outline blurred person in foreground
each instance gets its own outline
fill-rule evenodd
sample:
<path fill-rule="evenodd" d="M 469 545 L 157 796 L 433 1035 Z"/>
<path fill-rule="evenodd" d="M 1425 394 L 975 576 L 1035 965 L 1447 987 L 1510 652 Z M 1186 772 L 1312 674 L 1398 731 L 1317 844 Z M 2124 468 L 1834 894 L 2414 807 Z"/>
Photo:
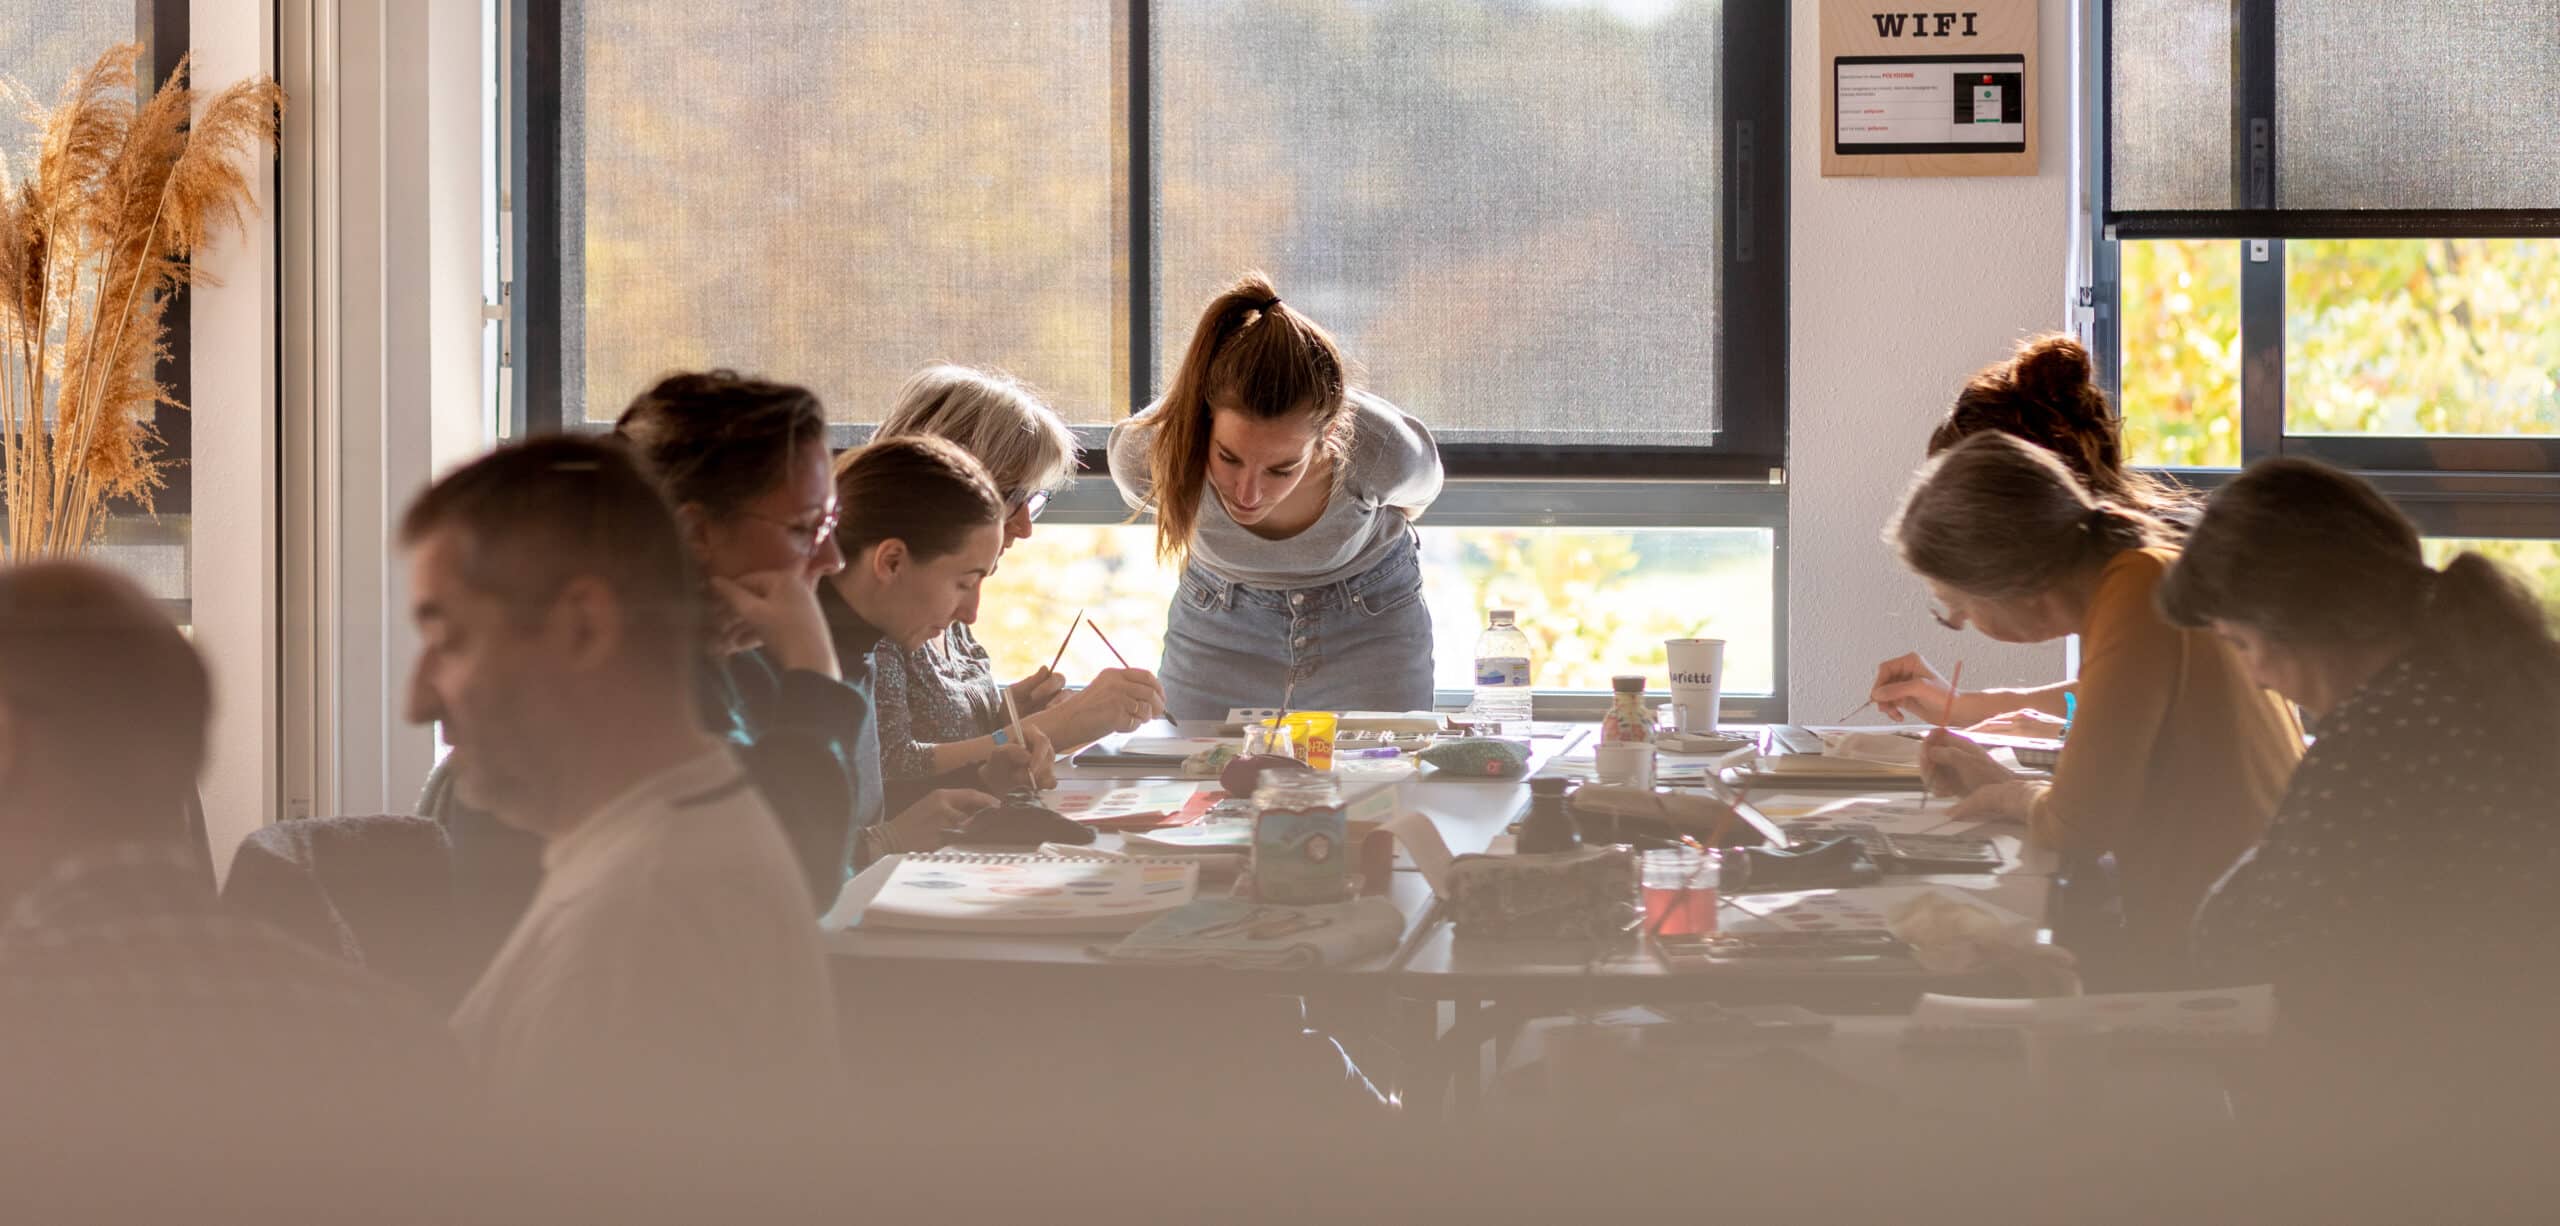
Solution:
<path fill-rule="evenodd" d="M 807 880 L 782 827 L 727 742 L 700 725 L 694 689 L 702 607 L 675 517 L 619 445 L 553 436 L 505 447 L 441 480 L 411 506 L 401 526 L 421 647 L 408 697 L 411 720 L 439 724 L 456 754 L 462 799 L 543 840 L 541 884 L 525 914 L 451 1021 L 497 1110 L 555 1147 L 566 1138 L 618 1151 L 630 1144 L 745 1146 L 802 1135 L 841 1092 L 831 991 Z"/>
<path fill-rule="evenodd" d="M 45 562 L 0 570 L 0 1020 L 0 1093 L 10 1123 L 0 1165 L 12 1205 L 48 1207 L 44 1220 L 265 1220 L 282 1206 L 364 1208 L 371 1220 L 433 1219 L 467 1122 L 459 1052 L 419 999 L 266 924 L 221 910 L 200 839 L 183 821 L 205 761 L 211 692 L 206 666 L 164 611 L 126 578 L 80 562 Z"/>

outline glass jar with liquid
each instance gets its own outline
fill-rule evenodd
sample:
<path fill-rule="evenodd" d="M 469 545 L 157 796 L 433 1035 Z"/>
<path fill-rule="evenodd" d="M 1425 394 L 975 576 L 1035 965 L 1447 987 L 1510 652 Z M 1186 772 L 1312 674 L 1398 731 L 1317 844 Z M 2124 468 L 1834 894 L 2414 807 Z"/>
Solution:
<path fill-rule="evenodd" d="M 1255 820 L 1251 858 L 1254 893 L 1261 901 L 1297 905 L 1339 902 L 1351 896 L 1351 850 L 1347 845 L 1347 819 L 1339 785 L 1333 775 L 1313 772 L 1281 771 L 1266 773 L 1254 793 Z"/>

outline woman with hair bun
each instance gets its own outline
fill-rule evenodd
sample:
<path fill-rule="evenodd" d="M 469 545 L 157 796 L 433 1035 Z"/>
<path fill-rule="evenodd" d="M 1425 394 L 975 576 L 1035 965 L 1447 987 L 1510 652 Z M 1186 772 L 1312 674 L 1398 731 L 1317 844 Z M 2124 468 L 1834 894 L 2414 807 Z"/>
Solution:
<path fill-rule="evenodd" d="M 2024 820 L 2032 843 L 2057 850 L 2085 876 L 2112 855 L 2123 907 L 2124 948 L 2098 932 L 2081 933 L 2079 953 L 2123 958 L 2115 967 L 2123 977 L 2157 981 L 2182 961 L 2188 922 L 2206 889 L 2256 841 L 2302 749 L 2291 710 L 2257 687 L 2231 649 L 2208 633 L 2169 624 L 2154 605 L 2153 593 L 2176 555 L 2161 521 L 2138 509 L 2093 497 L 2053 453 L 1995 432 L 1965 440 L 1923 467 L 1885 534 L 1902 559 L 1931 588 L 1941 622 L 2016 644 L 2083 637 L 2079 714 L 2050 782 L 2021 780 L 1975 743 L 1941 728 L 1924 742 L 1923 771 L 1931 790 L 1961 796 L 1955 816 Z"/>
<path fill-rule="evenodd" d="M 2023 339 L 2012 356 L 1983 369 L 1968 380 L 1929 438 L 1927 454 L 1933 458 L 1973 436 L 1995 432 L 2049 451 L 2092 496 L 2147 514 L 2171 539 L 2183 534 L 2199 510 L 2192 493 L 2125 466 L 2119 420 L 2097 383 L 2087 350 L 2068 334 L 2053 333 Z M 1954 696 L 1952 723 L 1994 731 L 2049 735 L 2058 728 L 2076 683 L 2066 682 L 2041 687 L 1980 689 Z M 1915 651 L 1880 664 L 1869 699 L 1896 721 L 1916 715 L 1935 720 L 1947 711 L 1951 686 L 1935 667 Z"/>

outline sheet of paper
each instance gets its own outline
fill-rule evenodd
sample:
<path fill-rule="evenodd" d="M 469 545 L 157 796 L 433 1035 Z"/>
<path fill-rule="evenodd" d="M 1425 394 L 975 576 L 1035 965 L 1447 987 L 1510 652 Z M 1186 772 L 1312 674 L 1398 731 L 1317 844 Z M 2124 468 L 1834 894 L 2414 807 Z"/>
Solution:
<path fill-rule="evenodd" d="M 1105 738 L 1098 747 L 1105 755 L 1159 757 L 1176 760 L 1185 759 L 1223 744 L 1232 745 L 1240 742 L 1235 738 L 1156 737 L 1122 736 Z"/>
<path fill-rule="evenodd" d="M 1934 833 L 1948 824 L 1956 801 L 1950 798 L 1923 799 L 1910 793 L 1826 798 L 1783 794 L 1765 799 L 1753 798 L 1753 804 L 1793 836 L 1808 839 L 1845 834 L 1905 834 Z"/>
<path fill-rule="evenodd" d="M 1426 815 L 1408 811 L 1380 827 L 1393 836 L 1431 887 L 1436 896 L 1448 897 L 1448 875 L 1453 856 L 1436 826 Z"/>
<path fill-rule="evenodd" d="M 2023 999 L 1963 997 L 1924 993 L 1909 1015 L 1914 1027 L 1939 1031 L 1997 1029 L 2060 1023 L 2092 1027 L 2112 1035 L 2145 1042 L 2202 1043 L 2261 1040 L 2270 1032 L 2277 1011 L 2271 988 L 2265 984 L 2239 988 Z"/>

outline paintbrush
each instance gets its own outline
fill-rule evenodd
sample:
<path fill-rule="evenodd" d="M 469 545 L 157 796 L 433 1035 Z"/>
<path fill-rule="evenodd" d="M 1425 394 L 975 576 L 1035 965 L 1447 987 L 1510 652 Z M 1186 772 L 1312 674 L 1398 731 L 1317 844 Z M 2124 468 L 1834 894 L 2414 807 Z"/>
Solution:
<path fill-rule="evenodd" d="M 1124 656 L 1118 652 L 1098 623 L 1086 618 L 1083 624 L 1093 630 L 1124 670 L 1131 667 Z"/>
<path fill-rule="evenodd" d="M 1053 675 L 1062 659 L 1064 652 L 1071 643 L 1074 634 L 1083 622 L 1085 610 L 1080 609 L 1071 623 L 1070 629 L 1063 638 L 1048 669 Z"/>
<path fill-rule="evenodd" d="M 1951 724 L 1960 690 L 1963 662 L 1959 660 L 1952 671 L 1949 682 L 1949 695 L 1943 707 L 1938 726 L 1942 731 Z M 1922 798 L 1924 802 L 1932 797 L 1932 792 L 1928 781 L 1927 758 L 1928 750 L 1925 743 L 1922 753 Z"/>

